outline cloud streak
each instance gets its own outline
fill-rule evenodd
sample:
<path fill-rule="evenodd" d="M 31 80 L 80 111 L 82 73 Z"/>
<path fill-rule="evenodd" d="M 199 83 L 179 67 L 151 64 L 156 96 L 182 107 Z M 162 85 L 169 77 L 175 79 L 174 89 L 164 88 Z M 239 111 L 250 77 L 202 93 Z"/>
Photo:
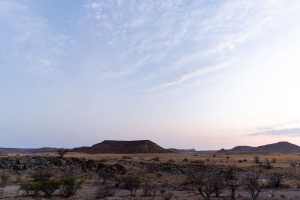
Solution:
<path fill-rule="evenodd" d="M 195 76 L 198 76 L 206 74 L 210 72 L 213 72 L 218 70 L 227 66 L 227 64 L 221 64 L 214 66 L 210 67 L 206 67 L 197 69 L 183 74 L 170 80 L 162 85 L 163 87 L 168 86 L 174 85 L 182 82 L 186 80 Z"/>
<path fill-rule="evenodd" d="M 115 61 L 114 63 L 107 63 L 105 69 L 107 76 L 121 75 L 123 76 L 136 73 L 141 69 L 149 69 L 147 74 L 142 78 L 142 82 L 156 80 L 160 77 L 170 77 L 170 73 L 184 73 L 184 71 L 192 71 L 167 82 L 171 85 L 177 82 L 182 82 L 195 74 L 200 73 L 197 68 L 198 64 L 213 57 L 216 58 L 221 57 L 238 45 L 246 42 L 251 38 L 261 32 L 265 27 L 273 24 L 274 17 L 284 12 L 284 1 L 253 2 L 245 1 L 224 1 L 217 3 L 211 3 L 196 1 L 191 2 L 173 1 L 169 2 L 153 1 L 94 1 L 83 5 L 87 12 L 84 22 L 84 26 L 93 30 L 98 37 L 99 43 L 107 49 L 107 52 L 103 52 L 103 56 L 109 57 Z M 149 57 L 154 58 L 156 54 L 164 54 L 164 57 L 157 58 L 154 62 L 151 58 L 142 64 L 134 64 L 139 62 L 139 57 Z M 113 53 L 109 49 L 119 49 Z M 119 55 L 125 56 L 119 59 Z M 224 61 L 219 59 L 221 63 Z"/>
<path fill-rule="evenodd" d="M 300 128 L 289 128 L 285 129 L 281 129 L 275 130 L 276 129 L 259 132 L 253 133 L 251 134 L 246 135 L 248 136 L 261 136 L 265 135 L 280 136 L 300 136 Z"/>

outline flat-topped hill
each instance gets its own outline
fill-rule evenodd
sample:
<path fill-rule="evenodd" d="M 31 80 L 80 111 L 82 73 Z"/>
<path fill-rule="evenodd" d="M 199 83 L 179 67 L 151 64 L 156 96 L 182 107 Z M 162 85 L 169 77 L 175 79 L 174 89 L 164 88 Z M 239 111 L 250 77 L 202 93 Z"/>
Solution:
<path fill-rule="evenodd" d="M 110 154 L 125 154 L 146 153 L 172 153 L 172 152 L 168 150 L 161 147 L 155 143 L 149 140 L 124 141 L 106 140 L 102 142 L 94 145 L 90 147 L 83 147 L 75 148 L 70 151 L 75 152 L 80 152 L 92 154 L 105 154 L 103 153 Z"/>

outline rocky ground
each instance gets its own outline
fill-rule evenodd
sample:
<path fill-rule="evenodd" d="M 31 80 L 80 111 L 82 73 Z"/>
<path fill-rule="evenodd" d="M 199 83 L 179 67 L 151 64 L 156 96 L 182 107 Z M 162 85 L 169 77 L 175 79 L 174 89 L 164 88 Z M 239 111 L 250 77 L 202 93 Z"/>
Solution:
<path fill-rule="evenodd" d="M 115 191 L 112 197 L 102 197 L 106 199 L 185 199 L 190 200 L 195 199 L 203 199 L 200 195 L 196 195 L 191 192 L 191 186 L 187 182 L 186 174 L 191 168 L 195 171 L 200 168 L 206 171 L 226 171 L 227 165 L 217 165 L 212 163 L 194 162 L 174 162 L 173 160 L 161 161 L 156 157 L 147 160 L 143 159 L 134 159 L 124 156 L 120 158 L 112 157 L 108 157 L 99 159 L 95 158 L 87 158 L 31 155 L 21 156 L 4 156 L 0 157 L 0 173 L 9 174 L 9 179 L 2 189 L 3 193 L 0 198 L 7 199 L 46 199 L 41 191 L 37 195 L 24 196 L 25 192 L 19 189 L 21 184 L 32 179 L 32 174 L 42 171 L 50 171 L 54 173 L 53 179 L 59 179 L 66 176 L 75 176 L 78 180 L 85 179 L 82 187 L 76 194 L 68 199 L 96 199 L 98 190 L 110 185 Z M 267 167 L 263 165 L 252 165 L 247 167 L 237 168 L 239 177 L 250 172 L 256 172 L 261 174 L 259 183 L 263 186 L 258 199 L 300 199 L 299 178 L 298 172 L 293 168 L 272 167 Z M 130 191 L 121 183 L 118 187 L 114 187 L 118 181 L 125 177 L 132 175 L 139 176 L 141 181 L 134 196 L 130 196 Z M 284 179 L 284 184 L 277 188 L 271 187 L 268 182 L 269 175 L 274 173 L 280 173 Z M 242 177 L 239 181 L 240 186 L 236 192 L 237 199 L 251 199 L 249 193 L 245 191 Z M 151 196 L 145 196 L 144 193 L 146 181 L 149 183 L 154 184 L 157 189 L 155 196 L 151 192 Z M 213 194 L 211 199 L 230 199 L 229 192 L 225 186 L 218 198 Z M 50 199 L 62 199 L 58 189 Z"/>

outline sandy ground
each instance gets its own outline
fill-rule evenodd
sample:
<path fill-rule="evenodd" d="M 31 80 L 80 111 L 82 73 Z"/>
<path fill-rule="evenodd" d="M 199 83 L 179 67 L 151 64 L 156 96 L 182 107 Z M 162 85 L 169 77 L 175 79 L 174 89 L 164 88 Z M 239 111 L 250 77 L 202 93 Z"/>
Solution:
<path fill-rule="evenodd" d="M 259 199 L 279 199 L 277 200 L 283 199 L 287 199 L 300 200 L 300 189 L 282 189 L 278 190 L 270 189 L 264 189 L 260 194 Z M 4 188 L 4 196 L 2 199 L 45 199 L 65 199 L 58 196 L 54 196 L 50 198 L 44 198 L 43 196 L 29 197 L 23 197 L 23 191 L 19 191 L 19 185 L 10 185 Z M 136 199 L 155 200 L 164 200 L 163 194 L 158 193 L 156 197 L 144 197 L 142 194 L 142 190 L 138 190 L 135 197 L 130 197 L 130 192 L 125 190 L 117 189 L 115 195 L 112 197 L 104 198 L 110 200 L 122 200 L 131 199 L 138 200 Z M 68 199 L 80 200 L 89 199 L 96 199 L 96 195 L 97 186 L 85 184 L 81 190 L 76 193 L 76 195 Z M 171 188 L 168 188 L 165 193 L 172 192 L 173 194 L 172 199 L 193 200 L 199 200 L 203 198 L 199 196 L 195 196 L 193 193 L 186 191 L 175 191 Z M 236 194 L 237 194 L 237 199 L 250 199 L 250 194 L 243 190 L 239 189 Z M 219 198 L 214 197 L 211 199 L 225 200 L 229 199 L 228 195 L 229 195 L 228 191 L 225 188 L 224 193 L 221 194 Z"/>

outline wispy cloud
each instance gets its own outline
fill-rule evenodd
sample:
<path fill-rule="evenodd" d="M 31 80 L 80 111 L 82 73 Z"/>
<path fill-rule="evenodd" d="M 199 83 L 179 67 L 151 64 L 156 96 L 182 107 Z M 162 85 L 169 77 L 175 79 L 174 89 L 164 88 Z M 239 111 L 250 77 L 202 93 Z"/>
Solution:
<path fill-rule="evenodd" d="M 55 73 L 56 74 L 62 71 L 61 66 L 58 65 L 61 59 L 70 52 L 72 44 L 67 36 L 54 29 L 51 23 L 34 12 L 29 6 L 17 1 L 0 1 L 0 20 L 5 26 L 10 36 L 4 35 L 0 37 L 5 38 L 0 47 L 6 56 L 6 57 L 11 63 L 15 63 L 17 61 L 22 63 L 22 68 L 28 69 L 39 72 Z"/>
<path fill-rule="evenodd" d="M 163 87 L 168 86 L 174 85 L 175 84 L 180 83 L 186 80 L 187 79 L 191 78 L 195 76 L 199 76 L 210 72 L 216 71 L 227 66 L 227 64 L 219 64 L 219 65 L 208 67 L 200 68 L 183 74 L 170 80 L 162 85 Z"/>
<path fill-rule="evenodd" d="M 143 81 L 149 81 L 173 72 L 182 73 L 185 71 L 192 71 L 188 73 L 169 81 L 169 84 L 182 81 L 198 73 L 196 64 L 212 57 L 216 58 L 221 57 L 241 43 L 244 43 L 254 36 L 260 33 L 262 29 L 273 24 L 274 17 L 284 12 L 284 1 L 251 2 L 247 1 L 224 1 L 216 3 L 211 3 L 196 1 L 192 2 L 176 1 L 164 2 L 158 1 L 94 1 L 84 5 L 87 11 L 87 16 L 84 21 L 89 28 L 93 30 L 98 37 L 100 44 L 107 49 L 107 56 L 112 58 L 115 62 L 120 64 L 113 64 L 107 63 L 106 70 L 108 76 L 112 76 L 112 74 L 122 75 L 126 75 L 137 72 L 140 68 L 149 68 L 148 73 L 144 75 Z M 155 54 L 164 54 L 165 56 L 160 58 L 155 61 L 149 60 L 140 65 L 134 64 L 139 62 L 138 58 L 148 56 L 153 58 Z M 112 53 L 111 49 L 118 49 L 116 52 Z M 118 55 L 127 55 L 120 59 Z M 195 66 L 193 70 L 190 66 Z"/>
<path fill-rule="evenodd" d="M 282 136 L 300 136 L 300 128 L 289 128 L 291 129 L 286 128 L 288 129 L 284 129 L 274 130 L 276 129 L 270 130 L 259 132 L 248 134 L 248 136 L 258 136 L 265 135 Z"/>

